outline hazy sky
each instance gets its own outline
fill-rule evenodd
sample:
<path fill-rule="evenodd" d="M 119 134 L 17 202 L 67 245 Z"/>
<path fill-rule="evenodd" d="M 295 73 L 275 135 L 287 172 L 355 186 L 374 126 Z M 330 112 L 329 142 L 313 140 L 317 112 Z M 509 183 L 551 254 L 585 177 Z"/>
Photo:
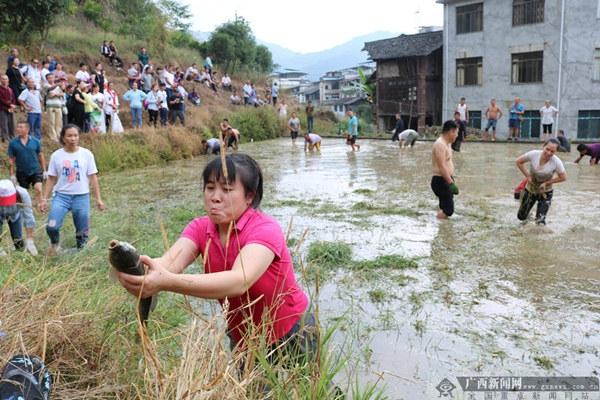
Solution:
<path fill-rule="evenodd" d="M 193 14 L 192 29 L 209 33 L 217 26 L 234 18 L 236 13 L 248 20 L 256 37 L 261 40 L 279 45 L 298 52 L 309 52 L 323 50 L 343 43 L 357 36 L 377 31 L 388 31 L 394 33 L 416 33 L 419 26 L 436 25 L 443 26 L 443 6 L 432 0 L 383 0 L 349 1 L 303 0 L 294 2 L 267 0 L 222 0 L 213 2 L 186 0 L 180 0 L 189 5 Z"/>

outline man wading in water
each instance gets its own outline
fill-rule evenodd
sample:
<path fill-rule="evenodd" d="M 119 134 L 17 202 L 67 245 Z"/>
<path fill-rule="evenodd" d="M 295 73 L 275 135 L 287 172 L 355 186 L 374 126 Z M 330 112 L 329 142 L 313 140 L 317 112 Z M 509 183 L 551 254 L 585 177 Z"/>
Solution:
<path fill-rule="evenodd" d="M 533 150 L 528 152 L 521 156 L 516 160 L 516 164 L 519 169 L 528 180 L 527 185 L 521 193 L 520 200 L 520 207 L 518 211 L 518 219 L 522 221 L 526 221 L 534 205 L 538 202 L 536 213 L 536 224 L 546 225 L 545 219 L 550 207 L 553 195 L 553 190 L 552 185 L 566 180 L 566 174 L 564 166 L 561 160 L 555 155 L 560 145 L 559 140 L 552 138 L 544 143 L 543 150 Z M 529 172 L 524 164 L 530 162 Z"/>
<path fill-rule="evenodd" d="M 450 120 L 444 123 L 442 133 L 438 139 L 434 142 L 432 150 L 432 168 L 433 176 L 431 182 L 431 187 L 436 196 L 439 198 L 439 210 L 437 214 L 437 218 L 442 219 L 446 219 L 454 213 L 454 205 L 453 196 L 458 195 L 459 190 L 453 179 L 454 169 L 451 146 L 458 136 L 458 127 L 455 121 Z"/>

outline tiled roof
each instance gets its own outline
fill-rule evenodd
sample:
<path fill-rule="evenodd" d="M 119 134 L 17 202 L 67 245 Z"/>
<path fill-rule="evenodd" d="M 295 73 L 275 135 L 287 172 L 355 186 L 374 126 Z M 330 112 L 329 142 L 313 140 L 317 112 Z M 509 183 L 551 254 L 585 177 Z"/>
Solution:
<path fill-rule="evenodd" d="M 397 37 L 370 42 L 366 42 L 363 49 L 368 52 L 371 60 L 381 60 L 398 58 L 416 56 L 426 56 L 430 54 L 434 51 L 442 47 L 443 43 L 443 31 L 435 31 L 408 35 L 401 35 Z"/>

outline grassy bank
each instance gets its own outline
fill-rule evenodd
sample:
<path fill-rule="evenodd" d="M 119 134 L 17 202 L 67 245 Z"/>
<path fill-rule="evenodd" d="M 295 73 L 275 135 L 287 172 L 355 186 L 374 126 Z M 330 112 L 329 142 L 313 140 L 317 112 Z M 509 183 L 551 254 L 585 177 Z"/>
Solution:
<path fill-rule="evenodd" d="M 53 398 L 66 399 L 241 399 L 261 399 L 265 397 L 264 388 L 269 386 L 273 399 L 296 398 L 334 399 L 337 391 L 335 383 L 349 360 L 344 349 L 332 344 L 332 338 L 342 322 L 323 327 L 317 365 L 301 362 L 285 372 L 281 362 L 271 366 L 265 363 L 267 353 L 259 335 L 255 339 L 251 355 L 245 362 L 252 367 L 239 372 L 239 361 L 248 355 L 230 352 L 224 328 L 224 317 L 216 302 L 163 293 L 159 297 L 157 308 L 152 312 L 147 339 L 139 341 L 139 328 L 135 318 L 135 299 L 110 279 L 106 247 L 109 240 L 115 238 L 132 242 L 142 253 L 157 257 L 176 239 L 183 228 L 193 217 L 203 214 L 198 196 L 200 192 L 196 174 L 180 172 L 198 166 L 194 163 L 166 169 L 161 166 L 104 174 L 101 181 L 103 197 L 108 207 L 105 212 L 92 211 L 92 238 L 88 247 L 81 252 L 65 254 L 55 258 L 33 257 L 26 253 L 12 252 L 1 261 L 0 277 L 0 362 L 5 363 L 10 355 L 23 352 L 38 354 L 45 359 L 56 380 Z M 362 399 L 376 398 L 377 390 L 350 382 L 342 390 Z M 301 256 L 296 265 L 315 305 L 319 289 L 304 273 L 313 267 L 302 264 Z M 62 236 L 63 247 L 74 247 L 74 234 L 71 222 L 67 218 Z M 35 232 L 39 250 L 45 252 L 47 239 L 42 226 Z M 96 140 L 109 148 L 114 145 L 107 137 Z M 199 267 L 193 264 L 188 272 L 199 272 Z M 2 245 L 7 246 L 10 238 L 2 237 Z"/>

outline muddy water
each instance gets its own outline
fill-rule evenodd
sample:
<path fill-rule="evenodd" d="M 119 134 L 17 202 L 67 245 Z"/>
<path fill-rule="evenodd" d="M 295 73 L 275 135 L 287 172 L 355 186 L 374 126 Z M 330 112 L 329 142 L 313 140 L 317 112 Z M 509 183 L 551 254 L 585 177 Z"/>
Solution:
<path fill-rule="evenodd" d="M 324 322 L 344 318 L 336 340 L 352 350 L 353 366 L 348 373 L 357 375 L 362 383 L 380 381 L 390 399 L 438 398 L 434 387 L 445 377 L 472 375 L 554 375 L 597 376 L 600 372 L 600 167 L 573 164 L 574 154 L 560 156 L 567 166 L 568 182 L 556 185 L 547 227 L 520 224 L 516 217 L 518 205 L 511 193 L 521 178 L 514 162 L 518 155 L 540 146 L 529 144 L 464 144 L 461 154 L 455 154 L 456 176 L 461 192 L 456 199 L 456 213 L 450 221 L 438 222 L 434 216 L 438 205 L 429 187 L 431 143 L 418 143 L 415 148 L 401 151 L 387 141 L 363 141 L 361 151 L 353 154 L 341 140 L 325 139 L 321 154 L 305 154 L 302 147 L 283 140 L 243 145 L 243 150 L 256 157 L 265 171 L 266 183 L 263 209 L 278 219 L 285 230 L 293 216 L 291 236 L 297 238 L 307 232 L 300 249 L 303 253 L 313 241 L 336 241 L 351 244 L 356 259 L 371 259 L 379 255 L 396 254 L 418 258 L 420 268 L 391 275 L 373 271 L 371 279 L 358 279 L 342 268 L 326 282 L 317 299 Z M 196 183 L 204 158 L 151 172 L 175 200 L 195 203 L 200 191 L 185 190 L 188 184 Z M 351 208 L 358 203 L 376 207 L 367 213 Z M 370 296 L 373 291 L 384 292 L 383 299 Z"/>

